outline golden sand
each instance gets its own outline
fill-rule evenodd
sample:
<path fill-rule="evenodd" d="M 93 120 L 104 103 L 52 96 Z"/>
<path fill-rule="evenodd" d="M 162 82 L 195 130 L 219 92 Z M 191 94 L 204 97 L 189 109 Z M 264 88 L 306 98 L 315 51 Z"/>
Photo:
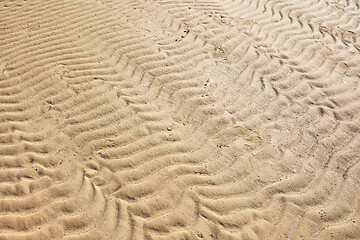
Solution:
<path fill-rule="evenodd" d="M 360 239 L 360 2 L 356 0 L 339 1 L 333 0 L 190 0 L 102 0 L 0 0 L 0 240 L 94 239 L 105 240 L 136 239 L 220 239 Z"/>

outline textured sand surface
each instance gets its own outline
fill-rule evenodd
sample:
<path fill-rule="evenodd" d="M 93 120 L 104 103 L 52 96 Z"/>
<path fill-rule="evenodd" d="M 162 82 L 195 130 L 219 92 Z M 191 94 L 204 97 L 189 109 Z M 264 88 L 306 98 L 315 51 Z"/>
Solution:
<path fill-rule="evenodd" d="M 18 240 L 67 239 L 220 239 L 360 239 L 360 2 L 356 0 L 173 0 L 0 0 L 0 239 Z"/>

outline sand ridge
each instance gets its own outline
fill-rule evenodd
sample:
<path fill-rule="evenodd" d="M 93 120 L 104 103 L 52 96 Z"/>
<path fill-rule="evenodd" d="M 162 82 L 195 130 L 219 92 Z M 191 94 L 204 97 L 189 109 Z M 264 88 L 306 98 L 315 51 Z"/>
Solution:
<path fill-rule="evenodd" d="M 295 0 L 255 1 L 212 1 L 64 0 L 50 1 L 2 0 L 0 7 L 0 239 L 360 239 L 360 80 L 360 3 L 356 1 Z"/>

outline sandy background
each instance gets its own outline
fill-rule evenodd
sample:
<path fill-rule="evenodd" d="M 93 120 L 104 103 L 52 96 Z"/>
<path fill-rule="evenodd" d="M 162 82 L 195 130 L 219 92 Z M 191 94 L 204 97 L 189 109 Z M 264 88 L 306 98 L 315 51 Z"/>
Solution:
<path fill-rule="evenodd" d="M 220 239 L 360 239 L 360 2 L 356 0 L 339 1 L 335 0 L 230 0 L 158 0 L 0 0 L 0 239 L 18 240 L 31 239 Z"/>

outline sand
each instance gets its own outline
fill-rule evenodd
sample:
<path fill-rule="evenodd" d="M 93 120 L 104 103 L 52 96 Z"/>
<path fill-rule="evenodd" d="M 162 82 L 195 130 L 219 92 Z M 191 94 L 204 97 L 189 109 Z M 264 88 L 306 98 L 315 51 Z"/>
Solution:
<path fill-rule="evenodd" d="M 220 239 L 360 239 L 360 2 L 355 0 L 273 0 L 210 0 L 206 1 L 164 0 L 0 0 L 0 239 L 22 240 L 61 239 Z"/>

